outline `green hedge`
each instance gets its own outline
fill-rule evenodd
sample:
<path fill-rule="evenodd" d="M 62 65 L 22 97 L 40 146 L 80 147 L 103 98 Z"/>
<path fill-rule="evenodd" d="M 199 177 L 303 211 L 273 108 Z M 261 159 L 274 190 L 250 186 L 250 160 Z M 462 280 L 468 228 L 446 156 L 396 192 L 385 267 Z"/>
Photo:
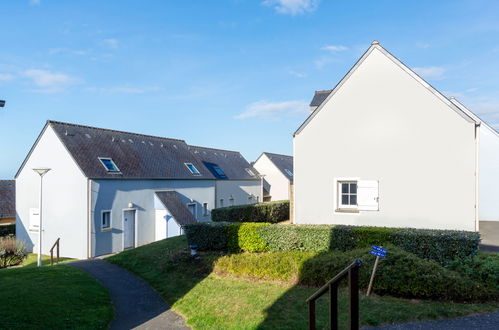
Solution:
<path fill-rule="evenodd" d="M 227 246 L 227 237 L 226 226 L 230 223 L 223 223 L 225 222 L 217 223 L 206 223 L 201 222 L 193 224 L 184 227 L 187 238 L 189 245 L 193 244 L 198 246 L 197 248 L 200 250 L 226 250 Z"/>
<path fill-rule="evenodd" d="M 358 248 L 363 248 L 378 245 L 384 246 L 390 244 L 395 245 L 422 258 L 433 260 L 441 264 L 445 264 L 455 259 L 461 259 L 471 257 L 477 253 L 480 239 L 479 233 L 443 230 L 432 230 L 373 227 L 362 227 L 339 225 L 335 226 L 325 225 L 279 225 L 240 223 L 229 225 L 229 223 L 205 223 L 191 226 L 203 226 L 202 234 L 194 236 L 187 232 L 189 242 L 197 242 L 201 249 L 206 249 L 254 252 L 273 251 L 321 251 L 336 250 L 347 251 Z M 216 244 L 212 243 L 214 234 L 216 238 Z M 215 233 L 209 233 L 212 226 Z"/>
<path fill-rule="evenodd" d="M 470 275 L 447 268 L 433 261 L 422 259 L 397 247 L 388 245 L 388 256 L 380 262 L 374 284 L 374 292 L 378 294 L 385 294 L 402 297 L 425 299 L 465 301 L 480 301 L 493 300 L 499 295 L 499 289 Z M 246 253 L 229 255 L 218 259 L 215 263 L 215 268 L 217 272 L 259 279 L 284 281 L 306 285 L 317 286 L 322 286 L 356 258 L 361 258 L 364 263 L 360 270 L 360 287 L 365 290 L 368 284 L 375 257 L 369 254 L 370 248 L 364 248 L 344 252 L 340 251 L 314 252 L 287 251 L 260 253 Z M 483 269 L 484 276 L 494 276 L 490 270 Z M 348 283 L 344 280 L 343 285 Z"/>
<path fill-rule="evenodd" d="M 15 236 L 16 229 L 15 228 L 15 224 L 11 224 L 13 225 L 1 225 L 0 228 L 0 237 L 7 236 Z"/>
<path fill-rule="evenodd" d="M 263 222 L 274 223 L 289 220 L 289 209 L 290 211 L 289 201 L 275 201 L 273 202 L 269 202 L 245 205 L 234 206 L 214 209 L 211 214 L 213 222 Z"/>

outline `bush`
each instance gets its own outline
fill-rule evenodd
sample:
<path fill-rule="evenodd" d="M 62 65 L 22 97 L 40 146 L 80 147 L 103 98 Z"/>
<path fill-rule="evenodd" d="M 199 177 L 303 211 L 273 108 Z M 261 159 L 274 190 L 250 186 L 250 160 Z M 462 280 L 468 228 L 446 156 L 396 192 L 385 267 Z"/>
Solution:
<path fill-rule="evenodd" d="M 278 252 L 234 254 L 220 258 L 215 263 L 215 270 L 218 272 L 259 279 L 276 280 L 314 286 L 322 286 L 348 265 L 356 258 L 360 258 L 365 262 L 360 271 L 360 286 L 363 290 L 367 288 L 375 257 L 369 254 L 370 249 L 363 248 L 344 252 L 339 251 L 317 252 L 282 251 Z M 388 246 L 388 256 L 380 262 L 374 283 L 374 291 L 378 294 L 387 294 L 395 296 L 412 298 L 463 301 L 482 301 L 495 299 L 499 291 L 486 288 L 478 281 L 446 268 L 433 261 L 425 260 L 394 246 Z M 346 279 L 341 285 L 347 285 Z"/>
<path fill-rule="evenodd" d="M 15 236 L 15 230 L 16 232 L 15 225 L 16 224 L 11 224 L 13 225 L 1 225 L 0 228 L 0 237 L 7 236 Z"/>
<path fill-rule="evenodd" d="M 325 251 L 330 249 L 331 237 L 331 227 L 323 225 L 309 225 L 305 226 L 289 225 L 272 225 L 260 229 L 259 233 L 270 251 L 287 251 L 291 250 L 310 251 Z"/>
<path fill-rule="evenodd" d="M 458 272 L 474 280 L 478 280 L 483 283 L 491 289 L 499 292 L 499 254 L 494 254 L 480 253 L 473 258 L 469 258 L 462 260 L 456 260 L 448 264 L 447 268 Z"/>
<path fill-rule="evenodd" d="M 405 229 L 402 229 L 391 234 L 391 239 L 394 244 L 405 250 L 413 253 L 423 258 L 434 260 L 442 264 L 447 263 L 455 259 L 462 259 L 474 256 L 478 251 L 480 240 L 480 234 L 473 232 L 446 230 Z"/>
<path fill-rule="evenodd" d="M 3 268 L 20 264 L 27 256 L 26 247 L 23 241 L 16 240 L 14 237 L 0 237 L 0 268 Z"/>
<path fill-rule="evenodd" d="M 215 223 L 210 222 L 206 223 L 199 223 L 191 224 L 184 227 L 187 238 L 189 245 L 194 244 L 198 246 L 198 250 L 225 250 L 227 247 L 227 240 L 226 227 L 230 224 L 225 222 Z"/>
<path fill-rule="evenodd" d="M 212 210 L 212 221 L 219 222 L 265 222 L 274 223 L 289 220 L 289 201 L 276 201 L 272 202 L 268 202 L 255 204 L 243 205 L 220 208 Z"/>
<path fill-rule="evenodd" d="M 258 229 L 270 225 L 267 223 L 232 223 L 226 227 L 227 233 L 227 247 L 229 251 L 234 252 L 246 251 L 249 252 L 259 252 L 267 250 L 267 245 L 262 239 L 262 238 L 258 232 Z"/>

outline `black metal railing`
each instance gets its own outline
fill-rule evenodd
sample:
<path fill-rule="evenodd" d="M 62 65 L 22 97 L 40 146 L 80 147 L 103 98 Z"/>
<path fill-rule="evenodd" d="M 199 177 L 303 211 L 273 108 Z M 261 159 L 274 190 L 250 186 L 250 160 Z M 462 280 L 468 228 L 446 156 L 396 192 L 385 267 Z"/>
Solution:
<path fill-rule="evenodd" d="M 362 265 L 361 259 L 357 259 L 353 262 L 328 282 L 315 293 L 307 299 L 309 315 L 309 329 L 314 330 L 316 329 L 316 300 L 329 291 L 330 292 L 329 319 L 330 329 L 338 329 L 338 290 L 340 281 L 348 276 L 349 286 L 349 329 L 359 329 L 359 287 L 358 283 L 359 273 L 359 269 Z"/>
<path fill-rule="evenodd" d="M 50 264 L 53 265 L 53 256 L 54 248 L 56 248 L 57 265 L 59 262 L 59 256 L 60 242 L 60 238 L 58 238 L 50 250 Z"/>

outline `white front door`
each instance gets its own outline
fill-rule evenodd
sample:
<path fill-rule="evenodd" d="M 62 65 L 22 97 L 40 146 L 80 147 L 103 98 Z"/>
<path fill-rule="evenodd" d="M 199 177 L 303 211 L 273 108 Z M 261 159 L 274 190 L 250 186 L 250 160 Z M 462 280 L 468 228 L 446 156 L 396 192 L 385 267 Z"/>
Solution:
<path fill-rule="evenodd" d="M 125 210 L 124 213 L 124 249 L 131 248 L 135 247 L 135 215 L 136 211 L 134 210 Z"/>

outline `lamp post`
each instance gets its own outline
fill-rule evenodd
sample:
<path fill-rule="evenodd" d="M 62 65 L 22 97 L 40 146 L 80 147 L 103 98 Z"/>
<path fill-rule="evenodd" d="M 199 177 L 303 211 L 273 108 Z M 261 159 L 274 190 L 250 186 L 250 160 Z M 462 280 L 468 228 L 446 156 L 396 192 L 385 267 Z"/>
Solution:
<path fill-rule="evenodd" d="M 50 168 L 34 168 L 33 170 L 40 175 L 40 186 L 39 213 L 38 246 L 37 266 L 40 267 L 42 264 L 42 210 L 42 203 L 43 181 L 43 177 L 47 172 L 51 170 Z"/>

